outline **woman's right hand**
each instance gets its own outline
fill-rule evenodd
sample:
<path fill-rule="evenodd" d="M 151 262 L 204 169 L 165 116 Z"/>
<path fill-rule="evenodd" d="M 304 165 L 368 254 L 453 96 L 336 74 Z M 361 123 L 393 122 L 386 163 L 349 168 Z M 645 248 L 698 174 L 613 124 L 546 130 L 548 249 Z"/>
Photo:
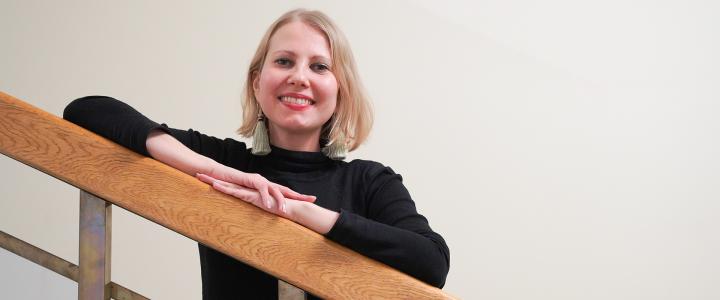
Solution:
<path fill-rule="evenodd" d="M 285 207 L 285 199 L 313 202 L 317 199 L 315 196 L 301 194 L 296 192 L 285 186 L 271 182 L 259 174 L 251 173 L 247 173 L 222 165 L 212 168 L 210 174 L 202 174 L 212 178 L 244 187 L 256 190 L 260 195 L 263 202 L 267 209 L 271 209 L 275 207 L 281 208 Z M 195 176 L 199 179 L 207 183 L 201 176 Z"/>

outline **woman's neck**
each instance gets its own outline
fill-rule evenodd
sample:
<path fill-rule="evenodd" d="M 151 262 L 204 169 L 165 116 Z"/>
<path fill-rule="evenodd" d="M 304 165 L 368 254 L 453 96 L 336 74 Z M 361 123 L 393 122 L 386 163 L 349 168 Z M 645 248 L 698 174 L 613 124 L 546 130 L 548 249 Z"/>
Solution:
<path fill-rule="evenodd" d="M 277 127 L 270 124 L 269 135 L 270 143 L 274 146 L 288 150 L 296 151 L 315 152 L 320 151 L 319 141 L 320 135 L 320 130 L 305 132 L 290 132 Z"/>

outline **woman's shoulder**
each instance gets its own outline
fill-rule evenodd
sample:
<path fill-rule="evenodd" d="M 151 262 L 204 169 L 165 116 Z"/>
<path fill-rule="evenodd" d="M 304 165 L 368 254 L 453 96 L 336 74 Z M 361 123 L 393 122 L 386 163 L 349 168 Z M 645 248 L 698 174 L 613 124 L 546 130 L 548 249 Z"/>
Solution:
<path fill-rule="evenodd" d="M 367 179 L 371 179 L 376 178 L 379 176 L 388 176 L 399 175 L 395 173 L 393 169 L 386 165 L 382 163 L 376 161 L 363 159 L 355 159 L 351 161 L 346 163 L 346 165 L 350 172 L 363 177 Z"/>
<path fill-rule="evenodd" d="M 352 161 L 346 162 L 347 167 L 350 168 L 360 170 L 378 170 L 383 168 L 387 166 L 379 162 L 371 160 L 363 159 L 353 159 Z"/>

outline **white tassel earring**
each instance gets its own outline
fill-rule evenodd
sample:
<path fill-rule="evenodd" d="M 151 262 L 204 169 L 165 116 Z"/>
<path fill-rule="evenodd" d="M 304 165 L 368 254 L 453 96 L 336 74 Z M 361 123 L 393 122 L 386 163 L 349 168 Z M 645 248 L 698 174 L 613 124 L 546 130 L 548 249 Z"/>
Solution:
<path fill-rule="evenodd" d="M 322 148 L 322 152 L 331 159 L 336 160 L 345 160 L 347 153 L 347 145 L 344 136 L 341 132 L 336 139 L 326 146 Z"/>
<path fill-rule="evenodd" d="M 263 156 L 269 154 L 271 151 L 268 132 L 267 127 L 265 123 L 266 118 L 261 110 L 258 115 L 258 120 L 255 128 L 253 134 L 253 146 L 251 152 L 254 155 Z"/>

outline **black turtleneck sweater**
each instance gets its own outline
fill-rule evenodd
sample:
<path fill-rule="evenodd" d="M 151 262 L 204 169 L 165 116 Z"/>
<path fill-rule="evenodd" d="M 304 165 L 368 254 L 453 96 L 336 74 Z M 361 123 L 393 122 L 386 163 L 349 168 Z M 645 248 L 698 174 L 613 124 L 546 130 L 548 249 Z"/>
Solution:
<path fill-rule="evenodd" d="M 288 187 L 300 193 L 317 196 L 316 205 L 341 213 L 338 220 L 325 237 L 364 255 L 386 264 L 434 286 L 443 287 L 449 268 L 449 250 L 443 238 L 431 229 L 426 218 L 417 213 L 414 203 L 402 182 L 402 177 L 391 169 L 376 162 L 364 160 L 355 160 L 348 162 L 331 160 L 319 152 L 299 152 L 274 147 L 268 156 L 253 156 L 244 143 L 228 138 L 223 140 L 205 135 L 193 130 L 178 130 L 154 122 L 123 102 L 105 96 L 90 96 L 75 100 L 65 108 L 63 117 L 68 120 L 148 157 L 145 140 L 152 129 L 160 129 L 171 135 L 189 148 L 222 164 L 246 172 L 258 173 L 271 181 Z M 199 243 L 204 299 L 278 299 L 277 279 L 263 272 L 203 245 Z"/>

